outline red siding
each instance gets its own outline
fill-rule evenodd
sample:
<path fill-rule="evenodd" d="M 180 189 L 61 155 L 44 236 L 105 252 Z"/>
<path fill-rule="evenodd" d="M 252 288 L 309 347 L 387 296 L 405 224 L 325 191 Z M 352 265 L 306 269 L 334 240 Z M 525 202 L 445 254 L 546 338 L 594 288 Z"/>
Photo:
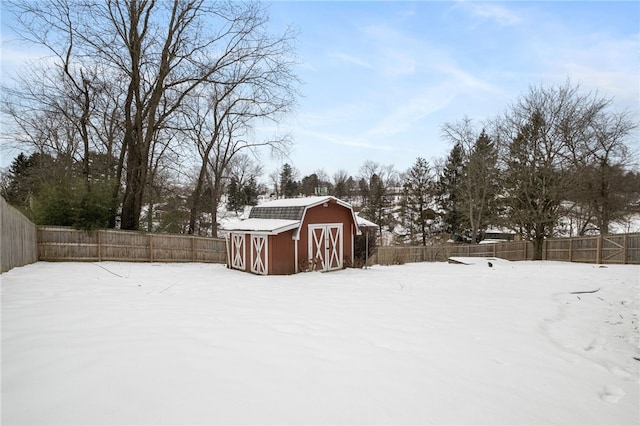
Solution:
<path fill-rule="evenodd" d="M 269 269 L 268 273 L 271 275 L 286 275 L 295 273 L 295 242 L 293 239 L 293 230 L 290 230 L 277 235 L 273 235 L 269 236 L 268 248 L 269 252 Z"/>
<path fill-rule="evenodd" d="M 352 211 L 345 207 L 340 205 L 335 201 L 327 203 L 327 207 L 320 205 L 308 209 L 303 222 L 300 232 L 300 236 L 298 258 L 301 263 L 307 262 L 309 258 L 308 249 L 308 224 L 315 224 L 343 223 L 343 257 L 352 260 L 352 238 L 354 231 Z"/>
<path fill-rule="evenodd" d="M 268 236 L 267 248 L 268 252 L 268 275 L 287 275 L 296 273 L 296 261 L 301 272 L 307 265 L 309 257 L 308 250 L 308 224 L 329 224 L 342 223 L 343 258 L 352 260 L 352 250 L 353 237 L 356 229 L 351 209 L 340 205 L 334 201 L 327 201 L 327 207 L 320 205 L 307 209 L 297 243 L 298 247 L 298 260 L 295 259 L 295 251 L 296 241 L 292 239 L 294 230 L 286 231 L 280 234 Z M 245 271 L 251 272 L 251 233 L 246 233 L 245 238 L 244 257 Z"/>

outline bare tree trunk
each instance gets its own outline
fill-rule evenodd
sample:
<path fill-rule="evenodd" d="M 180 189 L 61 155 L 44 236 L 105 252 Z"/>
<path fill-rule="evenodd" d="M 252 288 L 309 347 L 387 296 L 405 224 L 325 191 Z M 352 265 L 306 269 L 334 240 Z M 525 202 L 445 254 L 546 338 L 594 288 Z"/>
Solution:
<path fill-rule="evenodd" d="M 201 208 L 201 203 L 202 191 L 204 186 L 204 182 L 207 174 L 206 173 L 207 162 L 203 161 L 196 184 L 191 196 L 191 206 L 190 210 L 189 221 L 188 234 L 195 234 L 197 217 L 200 212 Z"/>
<path fill-rule="evenodd" d="M 534 253 L 534 259 L 532 260 L 543 260 L 543 256 L 544 242 L 545 241 L 544 237 L 540 236 L 537 236 L 532 240 Z"/>
<path fill-rule="evenodd" d="M 218 224 L 217 220 L 218 216 L 218 210 L 220 203 L 221 198 L 223 194 L 224 186 L 222 180 L 214 177 L 214 181 L 212 183 L 212 203 L 211 207 L 212 229 L 212 237 L 218 237 Z"/>

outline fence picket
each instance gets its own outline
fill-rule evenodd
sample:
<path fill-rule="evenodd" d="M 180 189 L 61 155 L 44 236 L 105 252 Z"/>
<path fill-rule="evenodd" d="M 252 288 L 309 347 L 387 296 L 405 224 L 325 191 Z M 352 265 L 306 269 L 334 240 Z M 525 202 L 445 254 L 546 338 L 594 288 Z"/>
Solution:
<path fill-rule="evenodd" d="M 1 249 L 0 260 L 0 273 L 6 272 L 15 267 L 23 266 L 37 261 L 38 259 L 36 226 L 24 215 L 20 211 L 9 204 L 4 198 L 0 197 L 0 245 Z"/>
<path fill-rule="evenodd" d="M 591 263 L 620 264 L 640 264 L 640 234 L 631 234 L 565 238 L 557 238 L 545 240 L 543 254 L 543 260 Z M 498 257 L 510 260 L 532 260 L 533 252 L 532 242 L 520 241 L 481 245 L 445 245 L 423 246 L 422 256 L 416 256 L 408 246 L 378 246 L 376 256 L 378 264 L 410 263 L 425 260 L 438 260 L 443 261 L 453 256 L 477 256 Z"/>
<path fill-rule="evenodd" d="M 162 262 L 191 262 L 226 263 L 226 247 L 224 239 L 201 237 L 189 235 L 151 234 L 113 230 L 105 230 L 89 232 L 69 228 L 51 227 L 39 227 L 38 235 L 39 260 L 50 261 L 63 261 L 67 260 L 84 261 L 98 261 L 102 260 L 117 261 Z"/>

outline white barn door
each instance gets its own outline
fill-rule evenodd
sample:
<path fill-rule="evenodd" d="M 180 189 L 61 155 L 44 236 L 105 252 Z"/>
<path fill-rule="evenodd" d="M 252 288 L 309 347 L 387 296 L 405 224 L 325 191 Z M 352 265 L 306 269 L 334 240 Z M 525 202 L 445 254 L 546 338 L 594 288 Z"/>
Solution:
<path fill-rule="evenodd" d="M 264 235 L 251 235 L 251 272 L 264 275 L 268 273 L 268 269 L 267 265 L 268 259 L 268 237 Z"/>
<path fill-rule="evenodd" d="M 343 268 L 343 223 L 338 224 L 325 224 L 309 225 L 309 254 L 310 260 L 316 263 L 316 270 L 328 271 Z"/>
<path fill-rule="evenodd" d="M 231 246 L 230 250 L 231 254 L 231 267 L 236 269 L 245 270 L 245 235 L 232 233 L 230 241 L 231 242 Z"/>

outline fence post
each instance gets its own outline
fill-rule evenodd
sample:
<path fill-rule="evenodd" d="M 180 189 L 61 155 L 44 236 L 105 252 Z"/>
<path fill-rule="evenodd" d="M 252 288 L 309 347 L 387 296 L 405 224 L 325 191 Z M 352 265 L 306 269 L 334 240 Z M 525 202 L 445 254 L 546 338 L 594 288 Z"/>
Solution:
<path fill-rule="evenodd" d="M 549 252 L 548 245 L 548 239 L 545 238 L 543 242 L 543 260 L 548 260 L 548 250 Z"/>
<path fill-rule="evenodd" d="M 191 258 L 192 262 L 195 262 L 195 236 L 192 235 L 190 239 L 191 239 Z"/>
<path fill-rule="evenodd" d="M 100 262 L 102 261 L 102 257 L 101 236 L 102 231 L 98 229 L 97 234 L 97 243 L 98 257 L 98 261 Z"/>
<path fill-rule="evenodd" d="M 569 239 L 569 262 L 572 262 L 573 260 L 572 254 L 573 248 L 573 239 L 571 236 Z"/>
<path fill-rule="evenodd" d="M 149 254 L 150 262 L 152 263 L 154 258 L 153 255 L 153 245 L 152 240 L 153 242 L 153 236 L 152 234 L 148 234 L 149 244 Z"/>
<path fill-rule="evenodd" d="M 597 241 L 596 260 L 596 264 L 601 264 L 602 262 L 602 239 L 603 239 L 602 235 L 600 235 L 597 237 Z"/>
<path fill-rule="evenodd" d="M 627 251 L 628 243 L 628 234 L 624 234 L 623 241 L 623 264 L 627 264 L 627 257 L 628 249 Z"/>

